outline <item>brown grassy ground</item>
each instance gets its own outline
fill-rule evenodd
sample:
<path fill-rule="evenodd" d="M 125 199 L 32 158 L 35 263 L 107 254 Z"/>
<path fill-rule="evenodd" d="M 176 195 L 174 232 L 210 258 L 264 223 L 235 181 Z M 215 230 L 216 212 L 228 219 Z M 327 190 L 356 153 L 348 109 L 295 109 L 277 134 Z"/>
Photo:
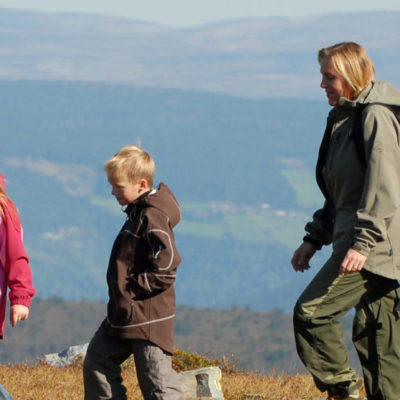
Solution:
<path fill-rule="evenodd" d="M 173 359 L 173 366 L 176 371 L 190 370 L 212 365 L 221 367 L 222 373 L 222 379 L 221 386 L 226 400 L 314 400 L 323 397 L 313 384 L 312 378 L 308 375 L 288 375 L 284 374 L 267 376 L 259 373 L 241 371 L 236 368 L 237 360 L 224 357 L 215 359 L 210 359 L 202 355 L 185 352 L 181 350 L 176 350 Z M 8 365 L 0 365 L 0 382 L 16 400 L 83 400 L 82 358 L 76 358 L 74 364 L 61 368 L 53 367 L 39 360 L 35 365 L 24 364 Z M 124 383 L 127 388 L 129 400 L 141 400 L 142 396 L 138 387 L 133 359 L 129 359 L 122 367 Z"/>
<path fill-rule="evenodd" d="M 32 365 L 20 364 L 13 366 L 0 366 L 0 381 L 16 400 L 83 400 L 82 364 L 77 364 L 71 366 L 60 368 L 42 364 Z M 318 399 L 323 396 L 316 390 L 310 377 L 305 375 L 298 375 L 292 376 L 286 375 L 264 376 L 256 373 L 234 372 L 223 373 L 222 386 L 224 395 L 227 400 L 240 400 L 244 399 L 253 400 L 260 399 L 267 400 L 297 400 L 301 399 L 308 400 Z M 128 399 L 133 400 L 142 400 L 137 384 L 134 367 L 132 365 L 123 369 L 124 382 L 128 390 Z M 257 394 L 261 397 L 253 396 Z"/>

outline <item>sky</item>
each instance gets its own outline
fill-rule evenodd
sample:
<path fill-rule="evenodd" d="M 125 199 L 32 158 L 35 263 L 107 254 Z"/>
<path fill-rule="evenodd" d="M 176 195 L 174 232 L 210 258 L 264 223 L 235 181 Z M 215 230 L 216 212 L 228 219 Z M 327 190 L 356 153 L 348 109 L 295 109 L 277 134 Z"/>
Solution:
<path fill-rule="evenodd" d="M 400 11 L 400 0 L 394 0 L 344 0 L 326 1 L 316 0 L 0 0 L 0 7 L 49 12 L 77 12 L 92 13 L 116 16 L 122 16 L 142 21 L 158 23 L 174 27 L 190 27 L 223 20 L 251 17 L 265 17 L 278 16 L 301 17 L 311 15 L 344 12 L 377 11 Z"/>

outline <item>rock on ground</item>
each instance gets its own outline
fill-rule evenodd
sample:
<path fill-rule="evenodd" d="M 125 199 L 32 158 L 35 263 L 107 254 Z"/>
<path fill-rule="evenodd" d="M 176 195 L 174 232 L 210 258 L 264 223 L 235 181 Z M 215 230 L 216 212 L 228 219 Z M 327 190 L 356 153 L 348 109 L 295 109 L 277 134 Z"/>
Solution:
<path fill-rule="evenodd" d="M 222 374 L 219 367 L 207 367 L 199 369 L 178 373 L 178 378 L 181 384 L 184 395 L 184 400 L 201 399 L 209 399 L 224 400 L 224 399 L 220 383 Z M 88 343 L 82 345 L 72 346 L 59 353 L 54 353 L 45 355 L 45 362 L 56 367 L 63 367 L 74 362 L 75 358 L 78 356 L 85 357 L 88 345 Z M 9 398 L 5 398 L 5 400 L 10 400 Z"/>
<path fill-rule="evenodd" d="M 1 384 L 0 385 L 0 400 L 13 400 L 13 398 L 11 396 Z"/>
<path fill-rule="evenodd" d="M 224 399 L 220 384 L 222 374 L 219 367 L 208 367 L 199 369 L 182 372 L 177 375 L 184 393 L 183 400 L 188 400 L 200 398 L 218 399 L 223 400 Z"/>
<path fill-rule="evenodd" d="M 53 353 L 45 355 L 45 362 L 51 365 L 58 367 L 62 367 L 73 363 L 76 357 L 79 356 L 85 357 L 88 345 L 88 343 L 82 345 L 72 346 L 66 349 L 59 353 Z"/>

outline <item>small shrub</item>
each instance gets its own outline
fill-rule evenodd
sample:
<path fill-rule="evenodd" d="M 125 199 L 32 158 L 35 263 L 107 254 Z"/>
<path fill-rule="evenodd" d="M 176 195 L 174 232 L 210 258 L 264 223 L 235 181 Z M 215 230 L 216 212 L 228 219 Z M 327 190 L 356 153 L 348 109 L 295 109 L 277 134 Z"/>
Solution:
<path fill-rule="evenodd" d="M 222 372 L 227 373 L 233 373 L 238 371 L 237 366 L 237 360 L 225 356 L 218 358 L 209 358 L 204 355 L 186 352 L 182 350 L 177 349 L 174 353 L 172 359 L 172 364 L 174 369 L 179 372 L 196 369 L 213 366 L 217 366 L 221 368 Z"/>

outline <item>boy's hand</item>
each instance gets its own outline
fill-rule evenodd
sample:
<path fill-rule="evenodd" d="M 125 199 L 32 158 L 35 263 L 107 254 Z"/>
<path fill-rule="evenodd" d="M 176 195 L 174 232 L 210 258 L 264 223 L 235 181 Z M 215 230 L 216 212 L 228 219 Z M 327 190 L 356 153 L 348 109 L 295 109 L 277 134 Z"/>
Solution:
<path fill-rule="evenodd" d="M 15 304 L 17 305 L 12 305 L 10 308 L 10 322 L 12 327 L 15 327 L 19 321 L 25 320 L 28 318 L 29 314 L 29 308 L 23 305 Z"/>

